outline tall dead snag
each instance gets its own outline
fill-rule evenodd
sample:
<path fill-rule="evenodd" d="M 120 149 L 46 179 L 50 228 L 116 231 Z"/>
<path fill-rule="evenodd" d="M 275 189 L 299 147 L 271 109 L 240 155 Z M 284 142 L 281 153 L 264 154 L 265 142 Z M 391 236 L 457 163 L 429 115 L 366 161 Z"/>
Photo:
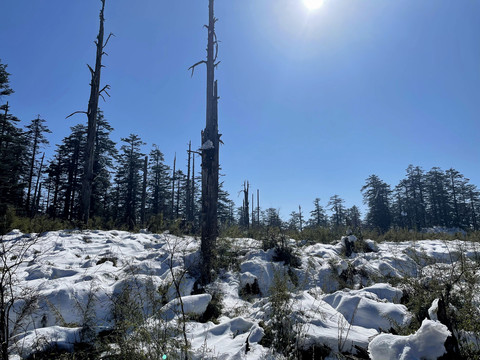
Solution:
<path fill-rule="evenodd" d="M 148 165 L 148 156 L 145 156 L 143 170 L 143 180 L 142 187 L 141 208 L 141 221 L 143 227 L 146 223 L 146 207 L 147 189 L 147 185 Z"/>
<path fill-rule="evenodd" d="M 103 51 L 107 45 L 110 38 L 113 34 L 111 32 L 104 43 L 104 16 L 105 0 L 101 0 L 102 6 L 100 13 L 100 26 L 98 36 L 95 42 L 96 48 L 96 57 L 95 70 L 88 65 L 91 75 L 91 90 L 87 112 L 86 112 L 88 118 L 87 141 L 85 150 L 84 171 L 82 182 L 80 217 L 87 224 L 90 214 L 90 208 L 92 193 L 92 185 L 94 178 L 93 170 L 94 160 L 94 151 L 95 139 L 97 128 L 97 116 L 99 97 L 103 97 L 103 92 L 109 96 L 107 90 L 111 87 L 107 85 L 100 89 L 100 82 L 102 63 L 102 56 L 107 54 Z M 84 111 L 77 111 L 68 116 L 67 118 L 77 113 L 85 113 Z"/>
<path fill-rule="evenodd" d="M 217 19 L 214 16 L 214 0 L 209 0 L 209 23 L 206 27 L 208 31 L 207 60 L 203 60 L 190 67 L 192 74 L 196 66 L 200 64 L 206 64 L 207 70 L 206 103 L 206 126 L 201 135 L 202 173 L 201 243 L 202 265 L 202 269 L 201 282 L 206 284 L 212 281 L 212 270 L 214 270 L 214 252 L 218 230 L 217 220 L 219 171 L 219 148 L 220 136 L 218 132 L 218 107 L 217 84 L 214 71 L 217 64 L 216 60 L 218 53 L 218 43 L 215 32 L 215 23 Z"/>

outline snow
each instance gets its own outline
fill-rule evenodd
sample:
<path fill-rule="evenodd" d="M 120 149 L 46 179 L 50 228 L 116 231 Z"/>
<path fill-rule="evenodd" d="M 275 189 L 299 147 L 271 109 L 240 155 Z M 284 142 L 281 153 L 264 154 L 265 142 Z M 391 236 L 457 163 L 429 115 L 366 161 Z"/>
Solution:
<path fill-rule="evenodd" d="M 415 360 L 419 359 L 434 360 L 443 355 L 446 351 L 444 346 L 444 342 L 451 333 L 448 331 L 447 327 L 439 322 L 426 319 L 422 322 L 420 329 L 415 334 L 407 336 L 400 336 L 389 334 L 381 334 L 374 338 L 370 343 L 368 349 L 372 360 Z"/>
<path fill-rule="evenodd" d="M 404 305 L 395 304 L 387 302 L 382 302 L 376 294 L 368 291 L 356 292 L 350 292 L 338 291 L 333 294 L 325 296 L 323 300 L 332 306 L 336 310 L 345 316 L 350 324 L 368 328 L 372 328 L 378 330 L 387 330 L 396 325 L 404 326 L 409 324 L 410 316 L 407 309 Z"/>
<path fill-rule="evenodd" d="M 82 326 L 93 323 L 96 332 L 114 327 L 112 309 L 115 298 L 128 291 L 153 327 L 157 315 L 173 326 L 179 322 L 180 302 L 172 279 L 180 280 L 180 295 L 188 318 L 187 335 L 193 358 L 199 359 L 207 355 L 221 359 L 252 359 L 275 358 L 273 351 L 260 343 L 266 332 L 259 323 L 269 324 L 271 308 L 268 297 L 271 293 L 274 273 L 285 274 L 287 267 L 283 262 L 273 262 L 274 249 L 263 251 L 260 241 L 252 239 L 227 239 L 238 254 L 240 270 L 220 271 L 218 280 L 208 289 L 221 293 L 222 315 L 217 322 L 200 323 L 196 320 L 204 313 L 212 299 L 212 293 L 192 295 L 195 281 L 195 267 L 199 261 L 199 240 L 190 236 L 180 237 L 169 234 L 151 234 L 145 231 L 135 234 L 123 231 L 53 231 L 40 235 L 26 235 L 17 230 L 3 236 L 4 243 L 21 246 L 26 243 L 31 245 L 16 273 L 15 295 L 22 298 L 14 304 L 16 311 L 28 300 L 22 294 L 30 293 L 37 298 L 35 311 L 16 330 L 11 342 L 11 359 L 20 359 L 43 347 L 53 344 L 69 350 L 79 340 Z M 383 279 L 386 275 L 399 279 L 433 271 L 431 263 L 435 262 L 437 269 L 450 264 L 461 256 L 472 258 L 479 252 L 475 244 L 458 241 L 431 240 L 377 243 L 367 238 L 366 242 L 373 251 L 368 253 L 352 253 L 348 259 L 342 255 L 343 243 L 297 246 L 296 250 L 301 261 L 301 268 L 291 270 L 297 277 L 296 285 L 286 279 L 293 292 L 290 302 L 291 318 L 301 338 L 299 346 L 306 349 L 314 345 L 327 345 L 335 353 L 346 351 L 355 354 L 358 347 L 368 349 L 373 359 L 402 359 L 435 358 L 444 352 L 443 342 L 449 333 L 445 326 L 435 321 L 435 301 L 429 310 L 430 320 L 425 320 L 415 334 L 406 337 L 378 333 L 389 330 L 393 325 L 408 325 L 412 316 L 401 302 L 403 290 L 385 282 L 375 282 L 371 279 Z M 239 295 L 240 289 L 257 280 L 260 292 L 247 298 Z M 355 241 L 352 235 L 345 240 Z M 151 301 L 161 304 L 156 308 Z M 12 324 L 17 320 L 12 313 Z"/>
<path fill-rule="evenodd" d="M 161 310 L 165 315 L 162 317 L 168 321 L 171 320 L 176 316 L 181 313 L 181 309 L 183 304 L 183 310 L 185 314 L 190 315 L 201 315 L 205 312 L 208 305 L 212 298 L 211 294 L 202 294 L 198 295 L 185 296 L 181 297 L 181 302 L 179 298 L 174 299 L 165 305 Z"/>

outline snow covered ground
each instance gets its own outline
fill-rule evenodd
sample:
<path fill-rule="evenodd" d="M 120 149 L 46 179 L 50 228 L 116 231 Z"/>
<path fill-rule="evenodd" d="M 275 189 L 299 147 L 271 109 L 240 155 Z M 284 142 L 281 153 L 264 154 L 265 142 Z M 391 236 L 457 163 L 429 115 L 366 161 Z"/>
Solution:
<path fill-rule="evenodd" d="M 35 235 L 13 231 L 2 238 L 4 243 L 11 249 L 5 259 L 9 263 L 22 260 L 12 279 L 15 301 L 10 318 L 12 337 L 10 344 L 11 359 L 19 359 L 53 344 L 61 348 L 73 349 L 74 343 L 88 340 L 92 330 L 96 334 L 113 328 L 118 317 L 115 305 L 128 292 L 129 299 L 142 310 L 146 329 L 164 327 L 179 328 L 183 310 L 188 315 L 185 330 L 192 358 L 243 359 L 281 358 L 262 342 L 274 308 L 269 301 L 275 279 L 282 274 L 292 292 L 288 307 L 290 321 L 298 335 L 297 346 L 306 350 L 315 346 L 330 350 L 330 359 L 340 352 L 355 354 L 369 351 L 371 359 L 435 359 L 445 351 L 444 342 L 449 333 L 446 327 L 434 319 L 425 320 L 415 334 L 404 336 L 381 333 L 410 324 L 412 315 L 401 302 L 402 289 L 390 285 L 387 280 L 410 276 L 417 277 L 441 269 L 442 264 L 452 264 L 462 256 L 468 259 L 478 255 L 476 244 L 454 241 L 431 240 L 388 243 L 365 242 L 371 251 L 343 256 L 345 240 L 330 244 L 297 245 L 293 240 L 289 241 L 301 260 L 301 266 L 288 268 L 284 263 L 273 261 L 275 249 L 262 250 L 262 242 L 251 239 L 227 239 L 229 248 L 234 255 L 230 261 L 239 265 L 220 272 L 217 280 L 206 290 L 211 294 L 199 294 L 194 291 L 194 276 L 199 257 L 199 240 L 191 237 L 178 237 L 168 234 L 131 233 L 120 231 L 58 231 Z M 212 292 L 221 293 L 222 313 L 216 322 L 199 322 L 212 298 Z M 162 346 L 168 358 L 175 358 L 175 347 Z M 259 294 L 245 294 L 246 285 L 252 289 L 258 285 Z M 23 306 L 30 300 L 31 313 L 22 312 Z M 180 332 L 174 334 L 181 344 L 183 336 Z"/>

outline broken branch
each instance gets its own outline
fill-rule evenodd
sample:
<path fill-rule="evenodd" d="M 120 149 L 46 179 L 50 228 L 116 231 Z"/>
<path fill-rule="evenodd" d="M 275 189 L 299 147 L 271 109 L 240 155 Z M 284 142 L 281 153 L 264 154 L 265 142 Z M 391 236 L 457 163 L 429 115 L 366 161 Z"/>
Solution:
<path fill-rule="evenodd" d="M 83 113 L 87 115 L 89 114 L 85 111 L 77 111 L 75 112 L 74 112 L 66 117 L 65 119 L 67 119 L 75 114 L 79 113 Z"/>
<path fill-rule="evenodd" d="M 192 72 L 191 77 L 193 77 L 194 71 L 196 66 L 197 66 L 201 64 L 206 64 L 208 63 L 204 60 L 202 60 L 189 67 L 188 70 L 190 70 L 191 68 Z"/>
<path fill-rule="evenodd" d="M 107 38 L 107 39 L 102 47 L 102 51 L 107 45 L 109 40 L 112 36 L 116 36 L 112 33 L 110 33 Z"/>

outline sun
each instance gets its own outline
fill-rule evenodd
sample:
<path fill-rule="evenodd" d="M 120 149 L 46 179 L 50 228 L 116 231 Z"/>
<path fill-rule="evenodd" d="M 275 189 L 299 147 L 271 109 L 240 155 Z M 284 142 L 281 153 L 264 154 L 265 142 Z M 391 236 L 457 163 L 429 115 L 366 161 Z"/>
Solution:
<path fill-rule="evenodd" d="M 324 0 L 303 0 L 304 5 L 310 10 L 314 10 L 320 8 L 323 4 Z"/>

